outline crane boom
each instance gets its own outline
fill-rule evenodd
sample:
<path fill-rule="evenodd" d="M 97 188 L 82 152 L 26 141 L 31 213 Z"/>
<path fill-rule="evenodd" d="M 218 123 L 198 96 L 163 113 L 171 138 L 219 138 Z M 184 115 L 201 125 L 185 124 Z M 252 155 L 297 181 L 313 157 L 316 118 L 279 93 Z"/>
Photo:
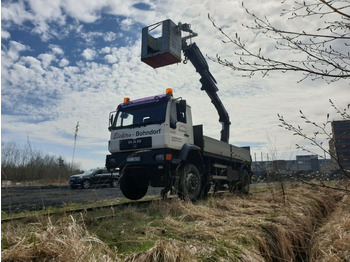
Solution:
<path fill-rule="evenodd" d="M 195 42 L 191 44 L 184 46 L 184 44 L 182 48 L 186 58 L 188 58 L 196 69 L 196 70 L 201 76 L 200 81 L 202 85 L 201 90 L 204 90 L 210 98 L 217 111 L 219 115 L 219 121 L 222 125 L 221 136 L 221 141 L 229 143 L 230 125 L 229 115 L 217 93 L 218 89 L 216 85 L 217 83 L 213 76 L 210 72 L 209 67 L 203 55 L 198 47 Z"/>

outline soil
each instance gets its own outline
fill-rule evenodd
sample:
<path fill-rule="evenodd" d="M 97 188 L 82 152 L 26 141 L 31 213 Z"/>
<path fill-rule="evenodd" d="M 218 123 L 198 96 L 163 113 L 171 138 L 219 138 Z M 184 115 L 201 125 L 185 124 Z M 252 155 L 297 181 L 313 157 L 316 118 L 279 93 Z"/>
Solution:
<path fill-rule="evenodd" d="M 103 200 L 125 199 L 119 188 L 103 187 L 105 188 L 75 189 L 71 189 L 67 186 L 17 186 L 13 187 L 1 187 L 1 211 L 8 213 L 16 213 L 26 211 L 40 210 L 44 208 L 53 207 L 61 207 L 73 203 L 91 203 Z M 147 195 L 159 195 L 161 188 L 155 188 L 149 187 Z"/>

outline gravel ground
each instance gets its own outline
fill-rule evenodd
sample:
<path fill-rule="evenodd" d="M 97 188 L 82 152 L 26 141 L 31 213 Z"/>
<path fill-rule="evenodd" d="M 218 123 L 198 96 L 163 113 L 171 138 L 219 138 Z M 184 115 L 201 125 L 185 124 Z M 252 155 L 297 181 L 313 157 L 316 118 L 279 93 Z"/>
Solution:
<path fill-rule="evenodd" d="M 118 198 L 121 199 L 125 199 L 119 188 L 113 188 L 109 187 L 101 188 L 79 189 L 71 189 L 67 186 L 35 186 L 21 187 L 18 186 L 14 187 L 1 187 L 1 210 L 7 213 L 16 213 L 24 211 L 40 210 L 49 207 L 60 207 L 72 203 L 91 203 L 102 200 L 114 199 Z M 161 188 L 155 188 L 149 187 L 147 195 L 159 195 Z"/>

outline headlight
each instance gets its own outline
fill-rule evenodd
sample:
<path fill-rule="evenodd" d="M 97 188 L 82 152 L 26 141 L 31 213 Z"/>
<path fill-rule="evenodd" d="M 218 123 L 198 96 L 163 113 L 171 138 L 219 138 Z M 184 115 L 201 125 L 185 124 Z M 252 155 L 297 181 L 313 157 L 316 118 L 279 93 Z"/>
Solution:
<path fill-rule="evenodd" d="M 164 161 L 165 159 L 165 158 L 164 154 L 158 154 L 155 156 L 155 160 L 161 162 L 159 161 Z"/>
<path fill-rule="evenodd" d="M 115 167 L 116 163 L 116 160 L 113 158 L 108 158 L 107 161 L 108 161 L 108 165 L 111 167 Z"/>

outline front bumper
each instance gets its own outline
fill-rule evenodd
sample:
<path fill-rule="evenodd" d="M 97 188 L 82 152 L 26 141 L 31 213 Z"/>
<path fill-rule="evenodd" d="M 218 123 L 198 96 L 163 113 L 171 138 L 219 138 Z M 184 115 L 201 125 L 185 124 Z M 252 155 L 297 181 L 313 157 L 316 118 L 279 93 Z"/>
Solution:
<path fill-rule="evenodd" d="M 131 152 L 121 152 L 112 154 L 106 156 L 106 167 L 109 171 L 115 168 L 120 168 L 121 171 L 125 166 L 132 167 L 152 167 L 163 165 L 168 165 L 174 162 L 174 157 L 176 157 L 173 152 L 169 149 L 154 149 L 152 150 L 143 150 Z M 165 154 L 171 154 L 172 156 L 171 160 L 166 160 Z M 161 157 L 163 154 L 164 158 Z"/>
<path fill-rule="evenodd" d="M 167 183 L 170 176 L 178 161 L 176 161 L 176 152 L 172 151 L 169 149 L 155 149 L 151 150 L 143 150 L 132 152 L 121 152 L 112 154 L 106 156 L 106 167 L 109 171 L 115 168 L 119 168 L 122 172 L 126 172 L 133 176 L 143 176 L 143 178 L 147 177 L 151 183 L 152 186 L 165 186 Z M 171 154 L 172 158 L 170 159 L 165 156 Z M 160 157 L 163 155 L 165 157 Z"/>
<path fill-rule="evenodd" d="M 72 180 L 74 181 L 70 180 L 69 183 L 70 187 L 81 187 L 82 185 L 82 180 Z"/>

